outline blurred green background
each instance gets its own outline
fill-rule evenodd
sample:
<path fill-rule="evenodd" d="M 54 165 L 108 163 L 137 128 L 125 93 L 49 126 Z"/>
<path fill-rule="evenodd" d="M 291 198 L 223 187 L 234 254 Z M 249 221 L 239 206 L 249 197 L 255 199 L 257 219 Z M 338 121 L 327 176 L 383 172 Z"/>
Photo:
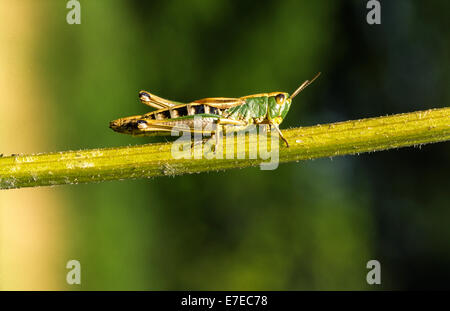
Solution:
<path fill-rule="evenodd" d="M 132 180 L 51 188 L 50 193 L 63 197 L 59 208 L 71 217 L 65 219 L 64 258 L 80 260 L 82 267 L 82 286 L 65 285 L 65 267 L 61 266 L 60 288 L 88 290 L 320 290 L 448 288 L 450 273 L 450 248 L 449 143 L 281 165 L 276 171 L 262 171 L 257 168 L 147 180 Z M 42 152 L 142 144 L 163 140 L 159 138 L 135 138 L 115 133 L 108 128 L 109 120 L 150 111 L 138 101 L 137 92 L 143 88 L 166 98 L 182 101 L 214 96 L 236 97 L 267 91 L 293 91 L 301 83 L 321 70 L 322 76 L 295 100 L 281 128 L 303 126 L 448 106 L 449 96 L 450 1 L 381 1 L 382 25 L 367 25 L 366 1 L 228 1 L 224 0 L 158 1 L 81 1 L 81 25 L 66 24 L 66 1 L 40 1 L 41 30 L 33 54 L 34 68 L 50 98 L 47 107 L 38 112 L 51 118 L 51 141 Z M 372 258 L 381 262 L 382 286 L 371 286 L 366 283 L 367 263 Z"/>

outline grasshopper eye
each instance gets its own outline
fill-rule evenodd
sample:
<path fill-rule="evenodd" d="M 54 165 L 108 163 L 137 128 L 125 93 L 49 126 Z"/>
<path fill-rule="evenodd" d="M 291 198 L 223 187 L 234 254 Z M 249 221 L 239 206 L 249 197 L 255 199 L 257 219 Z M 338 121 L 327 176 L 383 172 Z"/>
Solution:
<path fill-rule="evenodd" d="M 285 99 L 285 98 L 284 94 L 279 94 L 275 96 L 275 99 L 278 105 L 282 105 L 284 103 Z"/>

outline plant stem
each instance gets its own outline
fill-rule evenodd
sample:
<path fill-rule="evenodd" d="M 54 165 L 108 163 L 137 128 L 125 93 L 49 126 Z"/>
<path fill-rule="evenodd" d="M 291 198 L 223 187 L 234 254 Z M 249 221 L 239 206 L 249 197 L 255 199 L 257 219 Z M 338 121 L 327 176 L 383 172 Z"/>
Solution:
<path fill-rule="evenodd" d="M 29 155 L 15 155 L 0 158 L 0 189 L 97 182 L 103 181 L 153 177 L 167 175 L 172 176 L 184 174 L 255 166 L 265 161 L 261 159 L 238 159 L 236 155 L 246 155 L 235 151 L 233 159 L 175 159 L 171 154 L 172 143 L 157 143 L 137 146 L 74 151 Z M 395 115 L 350 121 L 284 130 L 283 134 L 290 143 L 290 147 L 286 148 L 282 142 L 271 151 L 279 151 L 279 162 L 286 162 L 367 152 L 446 141 L 450 139 L 450 107 Z M 254 143 L 246 148 L 252 150 L 257 148 Z"/>

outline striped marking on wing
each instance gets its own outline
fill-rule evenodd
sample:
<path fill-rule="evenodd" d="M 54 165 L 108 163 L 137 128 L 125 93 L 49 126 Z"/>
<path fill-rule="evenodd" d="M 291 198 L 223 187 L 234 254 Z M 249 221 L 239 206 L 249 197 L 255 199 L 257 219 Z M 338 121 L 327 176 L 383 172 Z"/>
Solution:
<path fill-rule="evenodd" d="M 162 120 L 173 119 L 181 117 L 192 116 L 204 114 L 208 114 L 220 116 L 222 114 L 222 110 L 218 108 L 210 106 L 206 104 L 192 103 L 190 104 L 183 104 L 168 108 L 162 109 L 145 114 L 145 118 L 157 120 Z"/>

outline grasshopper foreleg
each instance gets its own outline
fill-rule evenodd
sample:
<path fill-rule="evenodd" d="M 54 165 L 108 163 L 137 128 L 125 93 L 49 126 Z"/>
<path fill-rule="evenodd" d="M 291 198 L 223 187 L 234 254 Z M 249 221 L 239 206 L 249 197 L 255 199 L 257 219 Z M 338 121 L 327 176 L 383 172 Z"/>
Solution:
<path fill-rule="evenodd" d="M 271 124 L 271 126 L 273 126 L 278 133 L 282 140 L 285 142 L 287 148 L 288 147 L 289 149 L 289 144 L 287 140 L 283 135 L 278 126 L 274 124 Z"/>

